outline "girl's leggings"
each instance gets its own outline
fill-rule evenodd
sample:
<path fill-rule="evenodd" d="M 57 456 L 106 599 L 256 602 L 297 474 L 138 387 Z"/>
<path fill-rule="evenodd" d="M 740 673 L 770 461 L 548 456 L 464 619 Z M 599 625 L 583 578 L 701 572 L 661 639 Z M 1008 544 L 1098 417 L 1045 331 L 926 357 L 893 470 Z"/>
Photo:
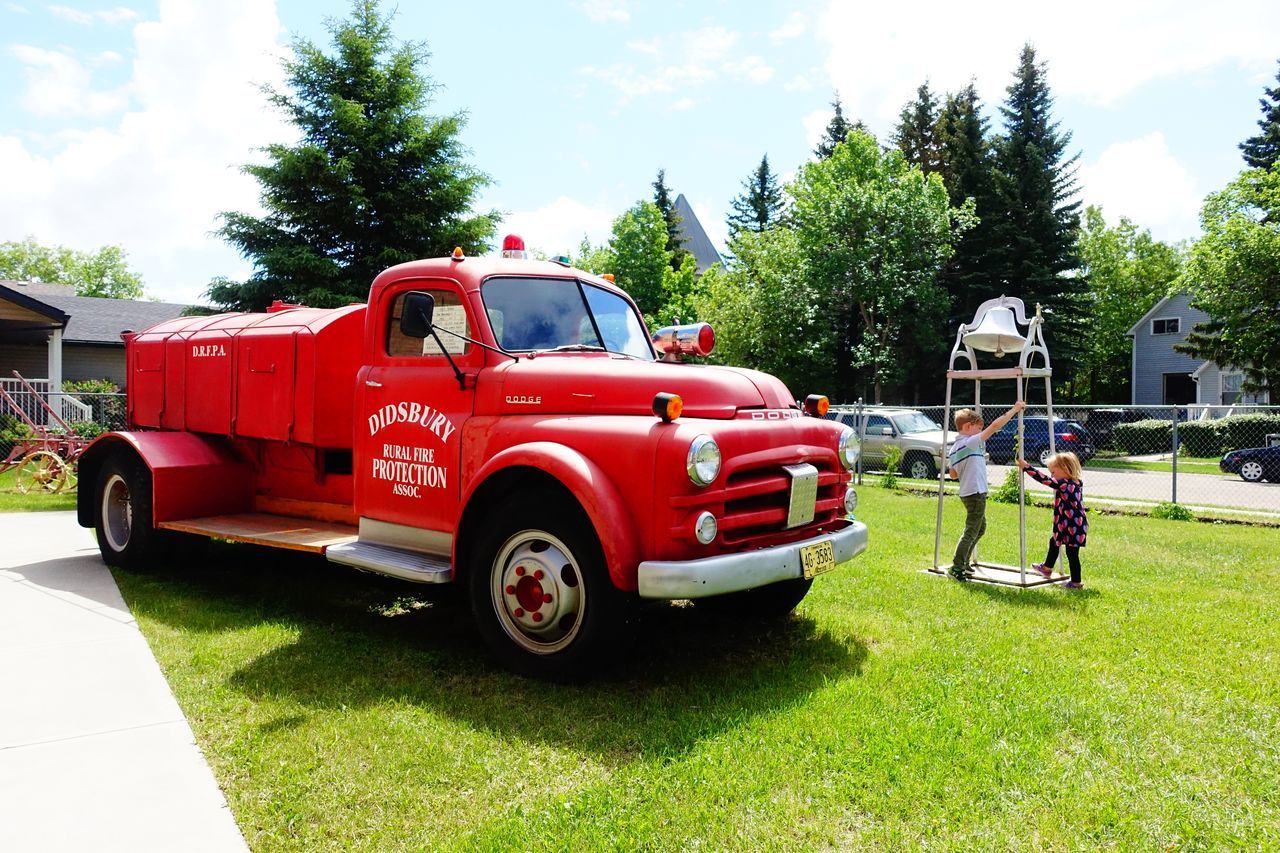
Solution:
<path fill-rule="evenodd" d="M 1081 581 L 1081 571 L 1078 546 L 1065 546 L 1066 553 L 1070 569 L 1071 580 L 1078 583 Z M 1051 537 L 1049 543 L 1045 564 L 1048 568 L 1053 568 L 1059 555 L 1059 546 Z"/>

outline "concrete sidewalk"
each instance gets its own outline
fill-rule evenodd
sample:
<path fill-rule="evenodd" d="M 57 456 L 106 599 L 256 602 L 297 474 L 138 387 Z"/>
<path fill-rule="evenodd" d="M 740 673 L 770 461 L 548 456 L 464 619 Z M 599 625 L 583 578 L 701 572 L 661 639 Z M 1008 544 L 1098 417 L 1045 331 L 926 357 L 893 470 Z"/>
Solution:
<path fill-rule="evenodd" d="M 241 851 L 248 850 L 223 797 L 160 670 L 101 559 L 91 531 L 79 528 L 72 512 L 0 513 L 0 851 Z"/>

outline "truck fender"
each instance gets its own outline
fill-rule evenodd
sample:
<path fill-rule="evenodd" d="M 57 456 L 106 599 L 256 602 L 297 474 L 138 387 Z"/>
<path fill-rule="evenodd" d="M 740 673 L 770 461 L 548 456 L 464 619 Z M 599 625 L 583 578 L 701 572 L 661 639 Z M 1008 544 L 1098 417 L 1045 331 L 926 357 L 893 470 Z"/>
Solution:
<path fill-rule="evenodd" d="M 472 497 L 494 476 L 515 467 L 534 468 L 554 478 L 569 491 L 586 513 L 598 536 L 611 578 L 619 589 L 633 591 L 638 588 L 636 571 L 640 557 L 639 539 L 630 508 L 613 482 L 594 462 L 573 448 L 553 442 L 530 442 L 505 449 L 486 462 L 471 480 L 461 505 L 469 508 Z M 454 540 L 454 561 L 457 566 L 459 542 Z"/>
<path fill-rule="evenodd" d="M 179 519 L 247 512 L 252 508 L 252 487 L 249 467 L 238 458 L 225 439 L 177 431 L 129 431 L 105 433 L 93 441 L 78 458 L 78 472 L 83 484 L 77 495 L 77 519 L 80 526 L 93 527 L 96 521 L 96 488 L 99 472 L 104 462 L 115 453 L 132 452 L 146 464 L 152 475 L 152 523 Z"/>

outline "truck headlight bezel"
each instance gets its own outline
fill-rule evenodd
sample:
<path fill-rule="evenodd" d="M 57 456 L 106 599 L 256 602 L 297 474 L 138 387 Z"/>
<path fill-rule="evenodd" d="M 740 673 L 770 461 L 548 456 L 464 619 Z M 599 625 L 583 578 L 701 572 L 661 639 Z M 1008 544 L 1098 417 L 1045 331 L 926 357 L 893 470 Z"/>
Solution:
<path fill-rule="evenodd" d="M 687 456 L 687 472 L 691 482 L 700 487 L 705 487 L 711 484 L 719 475 L 722 465 L 722 455 L 717 443 L 711 436 L 703 434 L 695 437 L 690 444 Z"/>
<path fill-rule="evenodd" d="M 855 468 L 861 449 L 860 443 L 854 430 L 846 426 L 842 431 L 838 446 L 838 456 L 845 469 L 851 471 Z"/>

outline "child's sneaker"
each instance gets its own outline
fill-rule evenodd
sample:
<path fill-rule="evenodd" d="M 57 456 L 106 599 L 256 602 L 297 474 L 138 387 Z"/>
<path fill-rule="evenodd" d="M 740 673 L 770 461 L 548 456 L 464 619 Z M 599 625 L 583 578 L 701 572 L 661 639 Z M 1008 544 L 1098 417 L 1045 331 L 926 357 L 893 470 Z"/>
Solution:
<path fill-rule="evenodd" d="M 1065 589 L 1072 589 L 1074 590 L 1083 589 L 1084 587 L 1083 583 L 1078 581 L 1068 581 L 1061 586 Z"/>
<path fill-rule="evenodd" d="M 964 582 L 968 580 L 966 573 L 962 568 L 956 565 L 952 565 L 948 570 L 948 575 L 953 579 L 962 582 Z"/>
<path fill-rule="evenodd" d="M 1052 576 L 1054 569 L 1043 563 L 1033 564 L 1032 569 L 1047 578 Z"/>

